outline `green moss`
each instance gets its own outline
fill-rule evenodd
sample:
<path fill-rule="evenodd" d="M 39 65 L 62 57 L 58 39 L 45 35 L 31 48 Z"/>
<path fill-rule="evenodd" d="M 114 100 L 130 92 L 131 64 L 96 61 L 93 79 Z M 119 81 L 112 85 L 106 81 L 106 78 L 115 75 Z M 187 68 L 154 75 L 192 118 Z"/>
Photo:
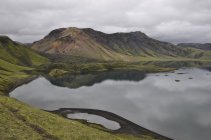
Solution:
<path fill-rule="evenodd" d="M 26 71 L 30 71 L 34 69 L 32 68 L 31 68 L 23 66 L 16 65 L 5 61 L 0 59 L 0 91 L 4 92 L 2 93 L 7 93 L 10 89 L 16 85 L 19 80 L 31 77 L 31 75 L 27 74 Z"/>
<path fill-rule="evenodd" d="M 16 65 L 8 62 L 0 59 L 0 68 L 1 68 L 8 71 L 14 72 L 26 70 L 31 70 L 33 69 L 28 67 Z"/>

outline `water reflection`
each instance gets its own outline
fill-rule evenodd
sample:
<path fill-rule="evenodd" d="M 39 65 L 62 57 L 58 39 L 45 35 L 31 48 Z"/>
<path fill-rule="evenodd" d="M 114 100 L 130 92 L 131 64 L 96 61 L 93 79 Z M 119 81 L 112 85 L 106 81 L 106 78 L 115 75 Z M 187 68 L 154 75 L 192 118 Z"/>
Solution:
<path fill-rule="evenodd" d="M 87 122 L 99 124 L 103 125 L 106 128 L 112 130 L 116 130 L 120 128 L 120 127 L 119 123 L 112 121 L 100 116 L 86 113 L 71 113 L 67 115 L 68 118 L 75 119 L 87 120 Z"/>
<path fill-rule="evenodd" d="M 181 69 L 172 73 L 148 74 L 146 78 L 140 81 L 130 81 L 122 80 L 124 81 L 107 80 L 89 87 L 83 86 L 77 89 L 72 89 L 54 86 L 44 78 L 40 78 L 26 85 L 20 87 L 13 91 L 10 95 L 20 100 L 37 107 L 48 110 L 56 110 L 60 108 L 88 108 L 104 110 L 112 112 L 121 116 L 151 130 L 178 140 L 209 140 L 211 129 L 211 82 L 211 76 L 209 76 L 210 72 L 206 70 L 196 69 Z M 180 82 L 175 82 L 175 79 L 180 80 Z M 185 74 L 176 74 L 178 73 L 187 73 Z"/>
<path fill-rule="evenodd" d="M 68 75 L 67 75 L 55 78 L 53 77 L 45 77 L 53 84 L 59 86 L 74 88 L 78 88 L 82 86 L 91 86 L 97 83 L 99 83 L 108 79 L 113 80 L 121 81 L 123 80 L 134 81 L 138 81 L 143 80 L 146 76 L 145 74 L 138 71 L 124 71 L 120 70 L 118 71 L 114 71 L 100 72 L 84 74 L 72 75 L 74 74 Z"/>

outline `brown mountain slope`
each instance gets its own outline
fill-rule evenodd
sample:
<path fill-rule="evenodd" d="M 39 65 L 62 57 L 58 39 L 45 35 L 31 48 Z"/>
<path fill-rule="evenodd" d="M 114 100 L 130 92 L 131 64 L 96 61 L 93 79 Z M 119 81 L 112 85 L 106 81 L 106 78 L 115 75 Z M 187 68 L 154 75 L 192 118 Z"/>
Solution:
<path fill-rule="evenodd" d="M 38 51 L 47 53 L 56 54 L 61 54 L 79 56 L 90 58 L 106 60 L 138 60 L 146 58 L 182 58 L 184 57 L 195 58 L 195 52 L 193 55 L 193 50 L 189 49 L 185 49 L 166 42 L 162 42 L 151 38 L 141 32 L 120 33 L 108 34 L 101 32 L 88 28 L 81 29 L 72 27 L 68 28 L 62 28 L 54 30 L 41 40 L 33 43 L 32 48 Z"/>
<path fill-rule="evenodd" d="M 53 31 L 43 39 L 37 42 L 33 43 L 32 48 L 38 51 L 55 54 L 63 54 L 68 55 L 81 56 L 91 58 L 107 60 L 117 60 L 126 58 L 131 60 L 130 56 L 125 55 L 105 48 L 100 44 L 99 44 L 90 36 L 81 30 L 76 28 L 66 28 L 68 29 L 60 28 L 62 29 L 57 29 Z"/>

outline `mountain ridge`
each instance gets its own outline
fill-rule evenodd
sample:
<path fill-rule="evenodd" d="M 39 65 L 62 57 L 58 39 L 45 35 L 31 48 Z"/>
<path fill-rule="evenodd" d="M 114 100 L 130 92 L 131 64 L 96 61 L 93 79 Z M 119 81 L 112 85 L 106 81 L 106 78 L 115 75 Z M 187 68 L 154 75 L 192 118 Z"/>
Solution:
<path fill-rule="evenodd" d="M 183 48 L 179 46 L 166 42 L 161 41 L 151 38 L 144 33 L 140 31 L 125 33 L 124 32 L 107 34 L 90 28 L 83 28 L 69 27 L 67 28 L 62 28 L 56 29 L 52 31 L 42 39 L 37 41 L 32 44 L 31 48 L 37 51 L 45 53 L 54 54 L 60 54 L 76 56 L 80 56 L 89 58 L 103 60 L 107 61 L 111 60 L 132 61 L 137 61 L 149 59 L 206 59 L 211 58 L 211 53 L 204 52 L 200 50 L 192 48 Z"/>

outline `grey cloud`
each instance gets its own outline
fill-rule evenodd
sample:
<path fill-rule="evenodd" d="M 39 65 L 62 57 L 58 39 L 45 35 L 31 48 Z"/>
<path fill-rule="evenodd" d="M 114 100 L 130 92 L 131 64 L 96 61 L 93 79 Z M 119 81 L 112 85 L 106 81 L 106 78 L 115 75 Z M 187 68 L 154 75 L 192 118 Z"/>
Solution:
<path fill-rule="evenodd" d="M 0 34 L 9 35 L 12 39 L 23 42 L 31 42 L 40 39 L 53 29 L 57 28 L 73 26 L 80 27 L 90 27 L 107 33 L 118 32 L 124 32 L 140 30 L 157 39 L 174 43 L 183 42 L 210 42 L 211 34 L 211 17 L 210 19 L 211 11 L 211 0 L 205 0 L 201 1 L 195 0 L 140 0 L 68 0 L 35 0 L 37 1 L 29 0 L 9 0 L 5 1 L 0 1 Z"/>

